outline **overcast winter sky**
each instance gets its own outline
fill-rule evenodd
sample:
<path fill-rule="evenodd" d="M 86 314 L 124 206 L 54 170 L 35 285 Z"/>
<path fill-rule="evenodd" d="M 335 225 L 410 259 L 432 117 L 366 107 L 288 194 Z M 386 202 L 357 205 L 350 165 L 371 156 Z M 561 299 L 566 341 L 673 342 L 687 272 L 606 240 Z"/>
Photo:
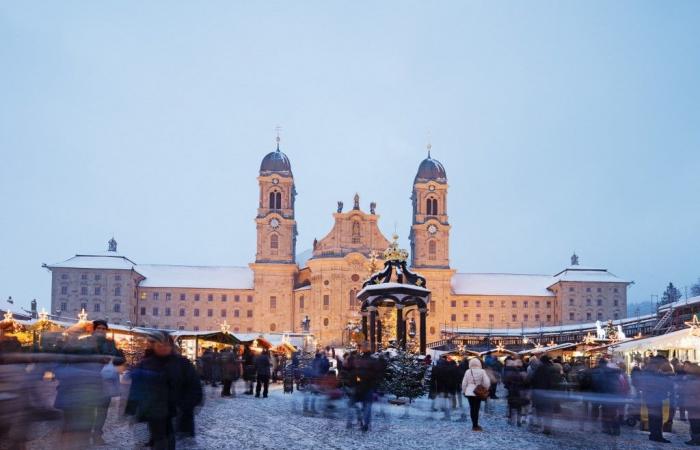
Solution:
<path fill-rule="evenodd" d="M 451 263 L 458 271 L 554 273 L 566 266 L 574 249 L 584 265 L 601 266 L 636 283 L 629 290 L 630 300 L 647 302 L 671 280 L 682 288 L 700 277 L 700 1 L 467 2 L 375 1 L 329 2 L 156 2 L 26 2 L 0 2 L 0 308 L 9 294 L 27 308 L 32 297 L 49 307 L 50 277 L 40 264 L 62 261 L 79 252 L 103 251 L 113 233 L 121 252 L 140 263 L 246 265 L 255 254 L 256 176 L 261 158 L 274 148 L 274 126 L 282 125 L 282 148 L 291 159 L 297 188 L 298 252 L 329 231 L 337 199 L 349 204 L 357 191 L 364 209 L 375 200 L 382 230 L 389 236 L 396 226 L 406 246 L 411 214 L 409 197 L 416 168 L 424 157 L 428 129 L 432 132 L 433 156 L 446 166 L 450 185 Z"/>

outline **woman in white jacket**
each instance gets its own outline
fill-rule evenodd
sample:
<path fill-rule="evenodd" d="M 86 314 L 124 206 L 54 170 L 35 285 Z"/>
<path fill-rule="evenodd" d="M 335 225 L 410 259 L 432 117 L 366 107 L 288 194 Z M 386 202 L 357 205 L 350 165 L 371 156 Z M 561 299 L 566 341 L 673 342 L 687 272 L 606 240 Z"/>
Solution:
<path fill-rule="evenodd" d="M 462 392 L 468 399 L 473 431 L 483 431 L 478 423 L 478 419 L 481 400 L 475 393 L 475 389 L 480 385 L 487 389 L 490 387 L 490 379 L 485 370 L 482 369 L 481 361 L 476 358 L 472 358 L 469 362 L 469 368 L 465 373 L 462 383 Z"/>

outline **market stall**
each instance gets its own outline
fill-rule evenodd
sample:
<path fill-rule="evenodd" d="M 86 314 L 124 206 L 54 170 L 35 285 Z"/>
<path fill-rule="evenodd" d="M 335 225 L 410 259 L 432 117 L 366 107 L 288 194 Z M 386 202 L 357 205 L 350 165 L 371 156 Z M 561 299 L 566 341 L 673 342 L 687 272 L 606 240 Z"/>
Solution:
<path fill-rule="evenodd" d="M 183 356 L 193 360 L 200 356 L 202 349 L 206 347 L 211 347 L 219 349 L 236 345 L 243 342 L 237 336 L 225 331 L 186 331 L 173 331 L 171 335 L 180 349 Z"/>

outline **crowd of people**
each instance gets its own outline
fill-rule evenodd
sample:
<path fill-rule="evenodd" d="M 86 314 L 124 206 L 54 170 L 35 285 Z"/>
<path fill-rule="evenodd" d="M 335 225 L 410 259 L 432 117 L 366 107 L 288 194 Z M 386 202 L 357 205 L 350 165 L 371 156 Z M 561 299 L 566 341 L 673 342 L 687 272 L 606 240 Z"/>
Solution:
<path fill-rule="evenodd" d="M 203 386 L 219 389 L 221 397 L 236 398 L 238 381 L 244 383 L 243 394 L 268 399 L 270 382 L 283 381 L 285 394 L 301 390 L 303 414 L 309 416 L 324 415 L 345 417 L 347 429 L 357 427 L 365 433 L 371 429 L 373 404 L 384 394 L 388 355 L 370 352 L 369 344 L 341 355 L 331 348 L 321 349 L 310 357 L 297 352 L 290 357 L 241 345 L 222 349 L 206 348 L 194 364 L 181 355 L 172 337 L 166 332 L 154 331 L 149 334 L 143 356 L 129 367 L 127 383 L 120 382 L 126 357 L 108 337 L 108 324 L 100 319 L 93 322 L 82 322 L 60 334 L 60 338 L 44 353 L 22 353 L 17 340 L 0 338 L 0 437 L 12 448 L 24 448 L 28 426 L 32 421 L 62 419 L 59 448 L 86 448 L 92 445 L 105 445 L 103 430 L 108 411 L 116 396 L 126 400 L 118 405 L 121 414 L 147 424 L 150 438 L 147 446 L 156 449 L 175 449 L 178 440 L 194 436 L 196 410 L 203 402 Z M 700 446 L 700 367 L 694 363 L 669 360 L 660 355 L 638 358 L 629 372 L 622 363 L 602 358 L 591 368 L 581 361 L 567 362 L 546 355 L 521 358 L 514 354 L 501 359 L 491 355 L 459 358 L 443 355 L 434 362 L 427 355 L 422 361 L 425 375 L 421 381 L 430 399 L 432 412 L 442 412 L 448 421 L 455 412 L 477 432 L 483 431 L 479 419 L 483 402 L 487 410 L 498 397 L 498 385 L 504 388 L 508 424 L 518 427 L 525 426 L 531 431 L 552 434 L 556 418 L 572 420 L 580 424 L 597 423 L 601 432 L 614 436 L 619 435 L 623 424 L 642 426 L 653 442 L 668 443 L 663 433 L 672 432 L 674 419 L 689 422 L 690 445 Z M 54 402 L 49 406 L 42 398 L 42 382 L 47 372 L 57 380 Z"/>

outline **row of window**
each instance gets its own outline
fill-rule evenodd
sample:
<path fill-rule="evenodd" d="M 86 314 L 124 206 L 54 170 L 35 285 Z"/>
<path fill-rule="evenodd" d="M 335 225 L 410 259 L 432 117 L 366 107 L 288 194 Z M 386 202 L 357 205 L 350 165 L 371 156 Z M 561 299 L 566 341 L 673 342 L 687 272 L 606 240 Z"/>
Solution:
<path fill-rule="evenodd" d="M 462 305 L 465 308 L 469 307 L 471 301 L 467 300 L 463 300 Z M 539 301 L 533 301 L 534 308 L 541 308 L 541 302 Z M 522 308 L 529 308 L 529 301 L 525 300 L 526 301 L 522 301 Z M 506 300 L 500 300 L 500 308 L 505 308 L 507 303 Z M 495 300 L 488 300 L 488 307 L 495 307 Z M 482 300 L 476 300 L 475 305 L 477 308 L 482 307 Z M 511 308 L 517 308 L 518 306 L 517 301 L 511 301 Z M 453 308 L 457 307 L 457 301 L 452 299 L 451 304 Z M 551 309 L 551 301 L 546 301 L 546 307 Z"/>
<path fill-rule="evenodd" d="M 596 301 L 597 306 L 602 306 L 603 304 L 603 299 L 598 298 Z M 569 305 L 574 307 L 575 303 L 575 299 L 573 298 L 569 298 Z M 591 297 L 586 299 L 586 303 L 587 307 L 592 305 L 592 301 Z M 614 307 L 619 305 L 619 300 L 614 298 L 613 303 Z"/>
<path fill-rule="evenodd" d="M 121 305 L 118 303 L 114 303 L 112 306 L 112 311 L 116 313 L 121 313 Z M 101 303 L 94 303 L 92 311 L 95 312 L 101 312 Z M 65 312 L 68 310 L 67 302 L 60 302 L 60 311 Z M 88 307 L 88 303 L 83 302 L 79 304 L 81 310 L 89 311 Z"/>
<path fill-rule="evenodd" d="M 102 275 L 98 273 L 99 274 L 94 274 L 94 279 L 95 281 L 99 281 L 102 279 Z M 61 278 L 62 280 L 66 280 L 70 278 L 69 277 L 67 273 L 62 273 Z M 81 280 L 88 280 L 88 275 L 87 273 L 83 273 L 82 275 L 81 273 Z M 121 275 L 115 275 L 114 278 L 115 281 L 121 281 Z"/>
<path fill-rule="evenodd" d="M 113 296 L 121 296 L 121 286 L 116 286 L 113 290 Z M 100 286 L 96 286 L 93 291 L 93 295 L 102 295 L 102 289 Z M 80 295 L 88 295 L 88 287 L 82 286 L 80 291 Z M 61 286 L 61 295 L 68 295 L 68 286 Z"/>
<path fill-rule="evenodd" d="M 152 328 L 170 330 L 174 328 L 170 324 L 166 324 L 162 326 L 156 323 L 149 324 L 147 323 L 143 323 L 142 326 L 146 327 L 150 327 Z M 193 331 L 200 331 L 200 327 L 196 325 L 192 327 Z M 233 333 L 241 331 L 239 327 L 233 327 Z M 180 330 L 185 330 L 185 325 L 179 325 L 178 328 Z M 246 331 L 251 332 L 253 331 L 252 327 L 247 327 Z M 273 331 L 275 330 L 270 330 Z"/>
<path fill-rule="evenodd" d="M 596 320 L 604 320 L 604 317 L 602 312 L 597 312 L 596 316 Z M 586 320 L 593 320 L 592 317 L 592 313 L 587 311 L 586 316 Z M 569 320 L 575 320 L 575 315 L 572 311 L 569 314 Z M 618 312 L 614 312 L 613 317 L 615 320 L 619 319 L 619 314 Z"/>
<path fill-rule="evenodd" d="M 473 316 L 475 318 L 475 322 L 482 322 L 482 314 L 478 313 Z M 470 315 L 466 313 L 462 315 L 462 321 L 467 322 L 470 320 Z M 529 314 L 522 314 L 522 322 L 528 322 L 530 318 Z M 495 322 L 495 314 L 488 314 L 488 322 Z M 511 322 L 519 322 L 517 314 L 511 314 Z M 540 322 L 541 318 L 542 318 L 540 314 L 534 314 L 534 322 Z M 451 314 L 450 318 L 452 322 L 457 322 L 457 314 Z M 551 314 L 546 314 L 546 322 L 551 322 L 552 318 Z M 502 323 L 506 322 L 506 315 L 501 315 L 500 319 Z"/>
<path fill-rule="evenodd" d="M 571 286 L 569 288 L 569 292 L 575 292 L 575 287 Z M 592 292 L 592 288 L 590 287 L 586 287 L 586 292 Z M 602 288 L 598 286 L 597 290 L 598 294 L 602 292 Z M 614 293 L 618 293 L 618 288 L 614 286 L 613 291 Z"/>
<path fill-rule="evenodd" d="M 160 299 L 160 292 L 151 292 L 151 299 L 156 301 Z M 179 300 L 183 301 L 187 300 L 187 293 L 179 293 Z M 165 300 L 168 301 L 172 300 L 172 293 L 166 292 L 164 296 Z M 228 298 L 228 294 L 221 294 L 220 299 L 223 302 L 227 302 Z M 234 295 L 233 298 L 234 302 L 241 302 L 241 295 Z M 214 294 L 207 294 L 207 301 L 214 301 Z M 254 299 L 252 295 L 248 295 L 246 299 L 248 303 L 252 303 Z M 200 294 L 194 294 L 194 301 L 200 301 L 201 299 Z M 142 301 L 147 299 L 147 293 L 142 291 L 141 296 Z"/>
<path fill-rule="evenodd" d="M 160 316 L 160 309 L 157 307 L 152 307 L 150 316 Z M 226 318 L 229 312 L 225 309 L 220 309 L 218 317 Z M 168 307 L 163 309 L 164 316 L 172 316 L 172 309 Z M 179 317 L 185 317 L 187 313 L 186 309 L 180 308 L 178 312 Z M 206 309 L 206 317 L 214 317 L 214 309 Z M 233 312 L 233 317 L 236 318 L 241 317 L 241 310 L 235 309 Z M 253 318 L 253 310 L 245 310 L 246 318 Z M 147 307 L 140 307 L 140 315 L 143 316 L 147 315 Z M 200 317 L 200 309 L 196 308 L 193 311 L 193 317 Z"/>

